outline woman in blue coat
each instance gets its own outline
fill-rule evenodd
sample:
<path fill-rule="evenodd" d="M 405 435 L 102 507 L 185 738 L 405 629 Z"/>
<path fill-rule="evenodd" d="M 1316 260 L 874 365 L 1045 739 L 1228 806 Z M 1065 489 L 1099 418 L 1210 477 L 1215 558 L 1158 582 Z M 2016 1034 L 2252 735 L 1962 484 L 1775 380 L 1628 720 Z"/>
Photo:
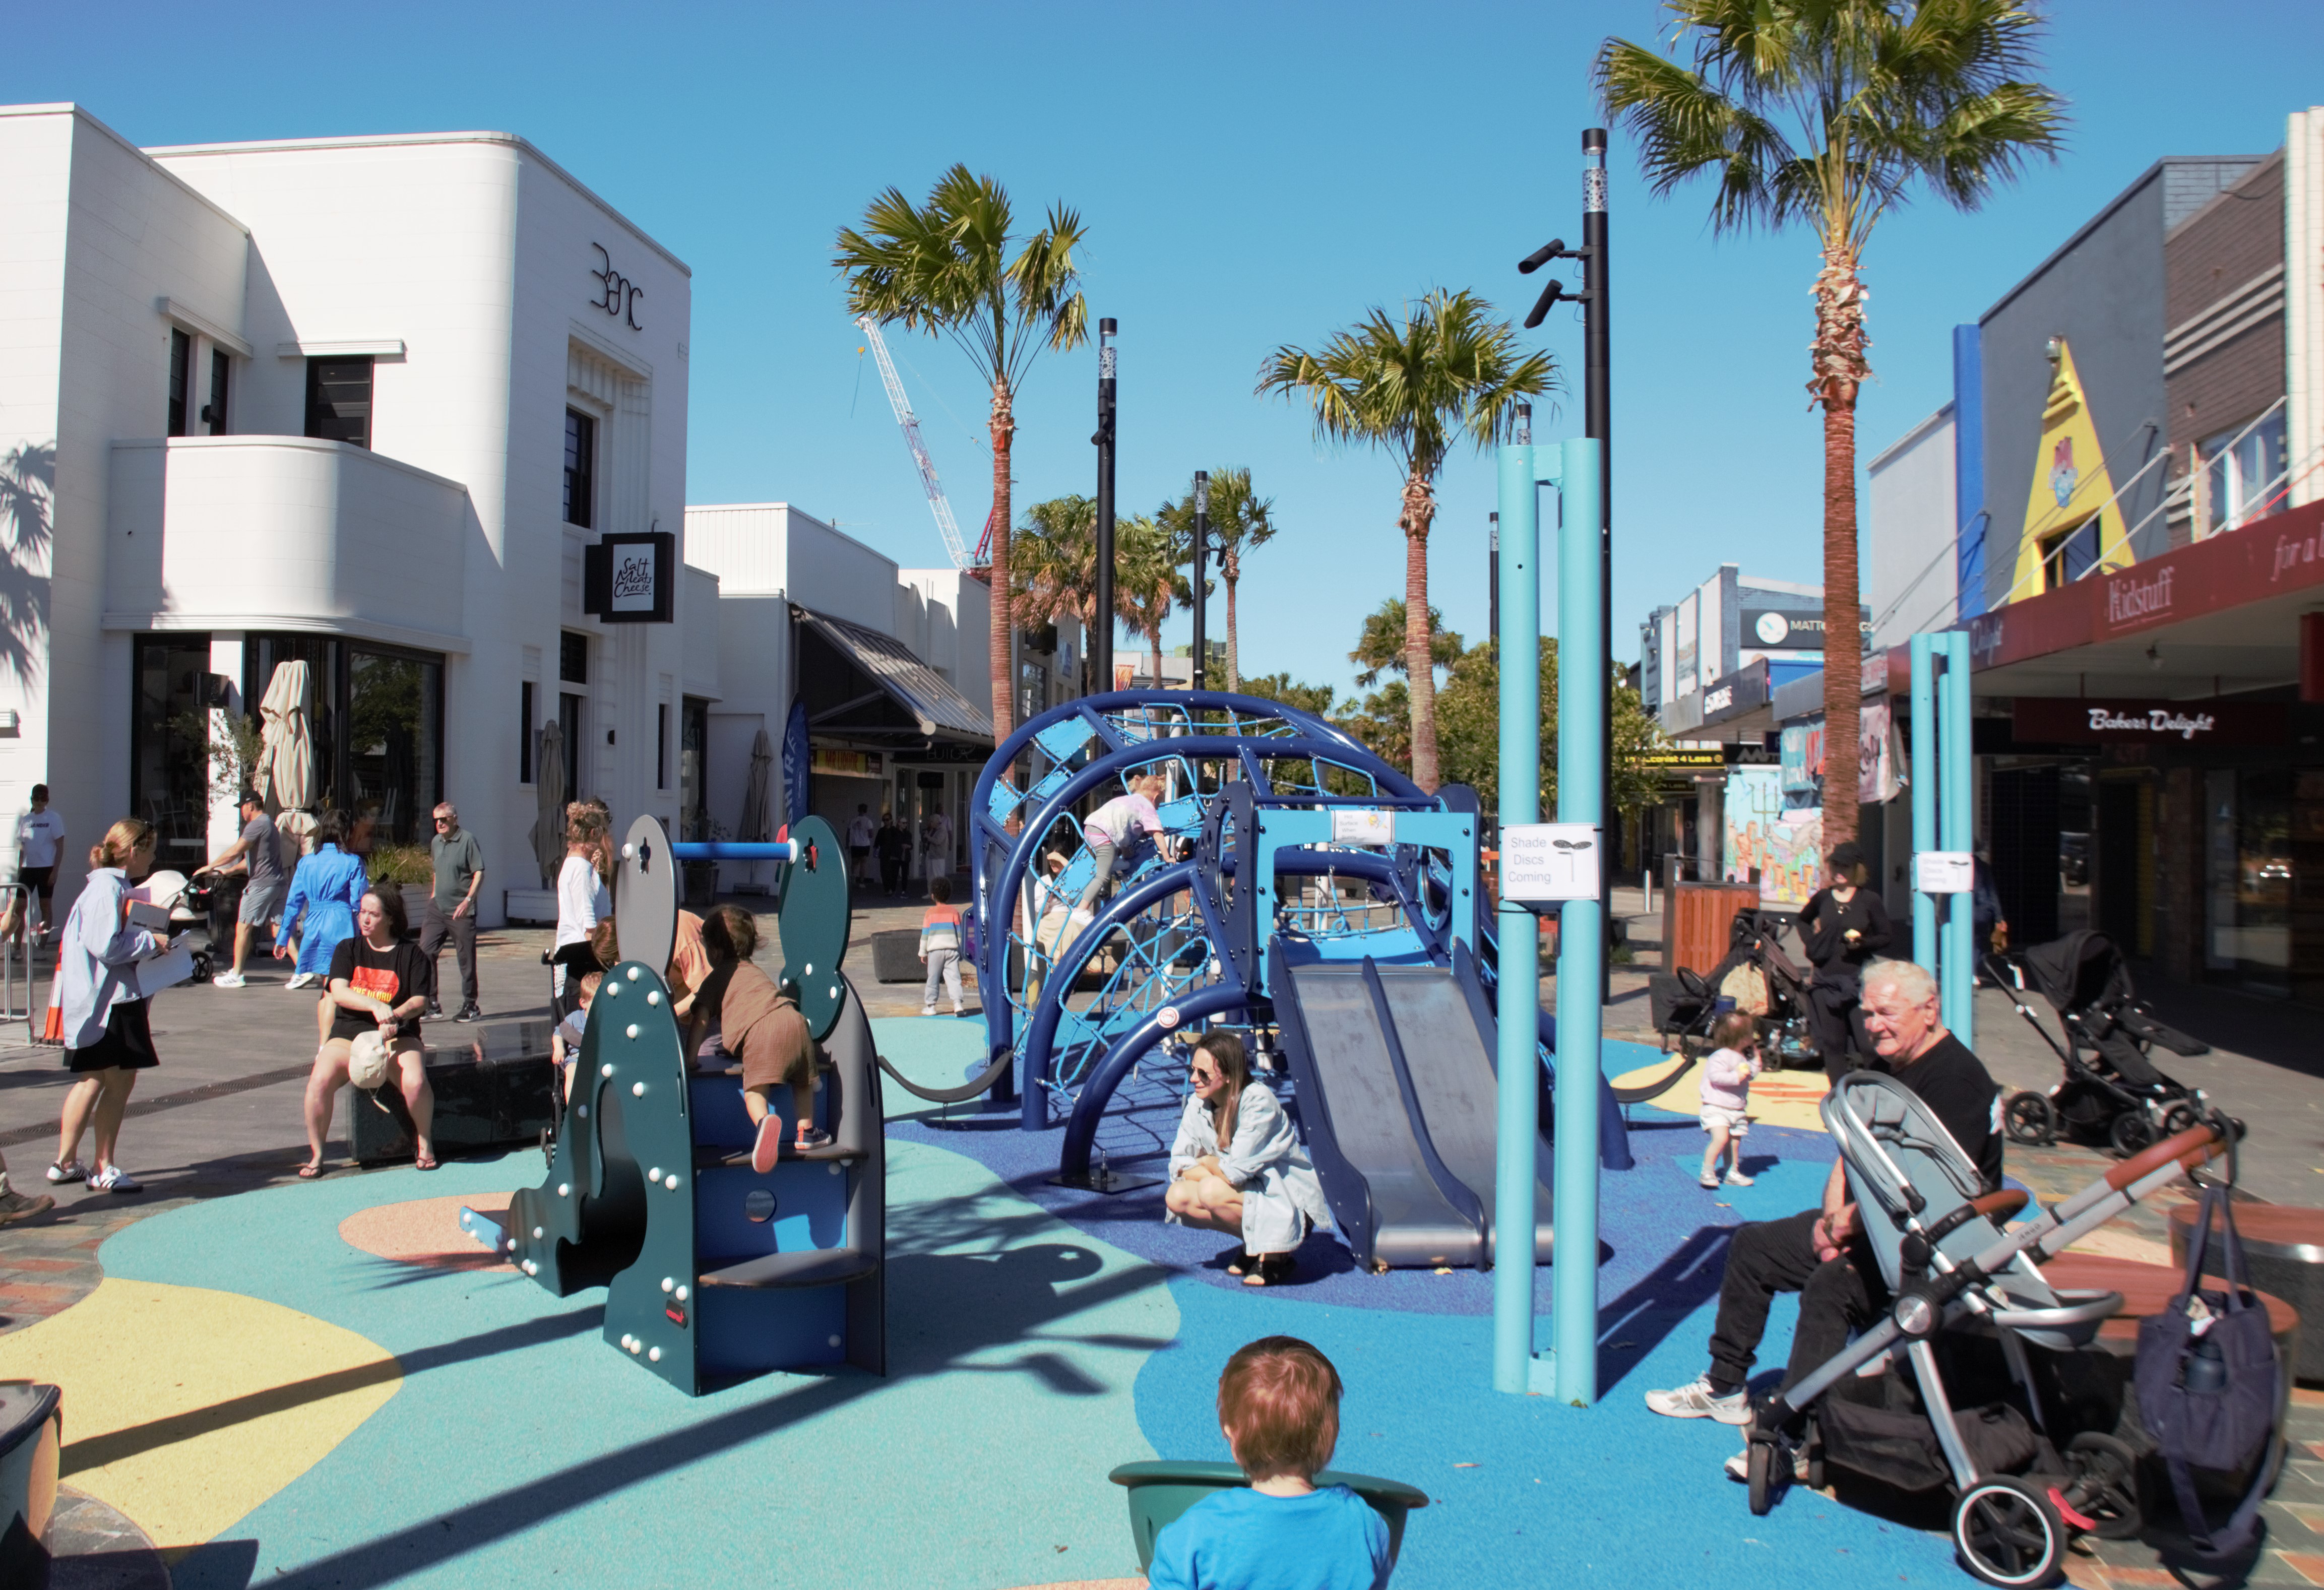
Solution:
<path fill-rule="evenodd" d="M 355 933 L 355 914 L 368 885 L 363 859 L 341 850 L 346 825 L 343 813 L 327 812 L 318 820 L 313 832 L 314 850 L 298 862 L 283 909 L 274 959 L 290 959 L 294 934 L 297 941 L 296 970 L 288 986 L 292 988 L 324 985 L 336 947 Z"/>

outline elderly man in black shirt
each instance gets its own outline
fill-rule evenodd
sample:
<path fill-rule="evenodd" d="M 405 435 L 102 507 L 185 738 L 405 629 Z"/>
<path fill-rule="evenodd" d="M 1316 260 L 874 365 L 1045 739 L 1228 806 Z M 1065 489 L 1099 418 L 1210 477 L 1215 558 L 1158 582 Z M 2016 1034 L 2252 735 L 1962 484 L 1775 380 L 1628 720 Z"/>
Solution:
<path fill-rule="evenodd" d="M 1706 1374 L 1684 1387 L 1646 1393 L 1651 1410 L 1672 1417 L 1708 1417 L 1738 1426 L 1750 1419 L 1747 1382 L 1775 1295 L 1784 1291 L 1802 1294 L 1785 1383 L 1788 1386 L 1829 1360 L 1845 1346 L 1850 1331 L 1870 1322 L 1886 1291 L 1872 1255 L 1861 1238 L 1858 1209 L 1849 1199 L 1843 1162 L 1835 1161 L 1820 1208 L 1777 1221 L 1748 1224 L 1737 1229 L 1730 1245 Z M 1911 962 L 1881 960 L 1865 970 L 1861 989 L 1867 1024 L 1884 1070 L 1924 1101 L 1977 1166 L 1987 1191 L 2002 1185 L 2004 1141 L 1999 1117 L 2000 1091 L 1976 1056 L 1939 1022 L 1939 994 L 1929 973 Z"/>

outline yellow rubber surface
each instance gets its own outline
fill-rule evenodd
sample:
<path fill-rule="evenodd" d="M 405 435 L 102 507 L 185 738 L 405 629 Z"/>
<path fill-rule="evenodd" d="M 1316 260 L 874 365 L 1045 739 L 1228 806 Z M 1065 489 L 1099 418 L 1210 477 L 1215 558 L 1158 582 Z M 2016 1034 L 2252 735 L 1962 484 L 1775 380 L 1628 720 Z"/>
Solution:
<path fill-rule="evenodd" d="M 63 1388 L 63 1478 L 126 1514 L 163 1550 L 182 1550 L 211 1539 L 317 1463 L 393 1395 L 402 1378 L 398 1360 L 365 1338 L 298 1311 L 237 1294 L 107 1277 L 88 1298 L 59 1315 L 0 1339 L 0 1378 L 43 1380 Z"/>
<path fill-rule="evenodd" d="M 1751 1082 L 1748 1117 L 1772 1126 L 1817 1131 L 1824 1130 L 1817 1110 L 1828 1091 L 1828 1080 L 1821 1071 L 1785 1071 L 1764 1073 Z M 1699 1111 L 1701 1061 L 1697 1060 L 1671 1088 L 1652 1101 L 1652 1107 L 1683 1116 L 1693 1116 Z M 1616 1087 L 1640 1086 L 1662 1074 L 1672 1062 L 1662 1057 L 1655 1062 L 1613 1079 Z"/>

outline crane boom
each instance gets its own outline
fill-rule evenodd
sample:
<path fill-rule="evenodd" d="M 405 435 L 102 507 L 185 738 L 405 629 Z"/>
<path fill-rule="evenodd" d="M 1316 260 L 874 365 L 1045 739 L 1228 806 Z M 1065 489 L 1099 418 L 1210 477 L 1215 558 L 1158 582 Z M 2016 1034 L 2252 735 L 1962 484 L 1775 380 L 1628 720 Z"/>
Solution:
<path fill-rule="evenodd" d="M 982 565 L 968 552 L 933 463 L 922 439 L 917 419 L 875 320 L 867 314 L 855 320 L 874 356 L 891 407 L 912 456 L 949 556 L 956 568 L 968 569 Z"/>

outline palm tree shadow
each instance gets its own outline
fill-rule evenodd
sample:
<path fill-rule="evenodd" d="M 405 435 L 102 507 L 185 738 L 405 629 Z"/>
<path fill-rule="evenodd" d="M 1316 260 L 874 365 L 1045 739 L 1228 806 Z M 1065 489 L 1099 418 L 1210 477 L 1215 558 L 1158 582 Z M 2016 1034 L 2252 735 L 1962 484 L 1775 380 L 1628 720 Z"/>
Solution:
<path fill-rule="evenodd" d="M 53 544 L 55 444 L 25 443 L 0 455 L 0 659 L 21 682 L 33 684 L 42 662 L 51 580 L 48 573 Z"/>

